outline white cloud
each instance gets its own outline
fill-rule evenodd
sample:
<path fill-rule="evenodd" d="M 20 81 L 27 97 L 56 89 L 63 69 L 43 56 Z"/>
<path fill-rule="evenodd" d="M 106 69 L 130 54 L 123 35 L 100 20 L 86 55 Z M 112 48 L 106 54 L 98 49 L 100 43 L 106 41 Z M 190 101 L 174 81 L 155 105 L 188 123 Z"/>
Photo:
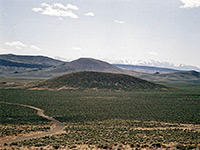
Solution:
<path fill-rule="evenodd" d="M 73 50 L 78 50 L 79 51 L 83 49 L 79 47 L 78 47 L 72 47 Z"/>
<path fill-rule="evenodd" d="M 179 0 L 184 4 L 179 7 L 181 8 L 195 8 L 200 7 L 200 0 Z"/>
<path fill-rule="evenodd" d="M 66 11 L 57 9 L 54 9 L 50 7 L 46 8 L 42 13 L 44 15 L 54 16 L 63 17 L 69 17 L 75 19 L 79 17 L 70 10 Z"/>
<path fill-rule="evenodd" d="M 11 42 L 5 42 L 4 44 L 11 47 L 14 47 L 21 50 L 22 49 L 26 47 L 30 47 L 31 49 L 38 50 L 38 51 L 41 50 L 40 48 L 35 45 L 30 45 L 30 46 L 19 41 L 15 41 Z"/>
<path fill-rule="evenodd" d="M 17 49 L 21 49 L 25 47 L 27 47 L 27 45 L 22 43 L 23 42 L 17 41 L 13 41 L 15 42 L 5 42 L 5 45 L 17 48 Z"/>
<path fill-rule="evenodd" d="M 157 57 L 158 53 L 154 52 L 150 52 L 147 54 L 152 55 L 156 55 Z"/>
<path fill-rule="evenodd" d="M 0 47 L 0 51 L 4 51 L 6 50 Z"/>
<path fill-rule="evenodd" d="M 6 52 L 6 50 L 5 49 L 0 47 L 0 52 L 1 54 Z"/>
<path fill-rule="evenodd" d="M 67 10 L 67 6 L 66 8 L 63 4 L 59 3 L 55 3 L 51 5 L 56 8 L 57 7 L 62 9 Z"/>
<path fill-rule="evenodd" d="M 31 49 L 38 50 L 38 51 L 41 50 L 40 48 L 34 45 L 31 45 L 30 47 Z"/>
<path fill-rule="evenodd" d="M 71 4 L 69 4 L 65 7 L 67 7 L 67 9 L 78 10 L 80 9 L 76 6 Z"/>
<path fill-rule="evenodd" d="M 39 12 L 43 10 L 42 8 L 33 8 L 31 9 L 35 12 Z"/>
<path fill-rule="evenodd" d="M 41 6 L 45 8 L 42 9 L 36 8 L 31 9 L 36 12 L 42 11 L 41 12 L 42 15 L 46 15 L 60 17 L 67 17 L 75 19 L 79 17 L 73 12 L 71 11 L 74 10 L 79 10 L 77 6 L 71 4 L 67 4 L 65 7 L 63 4 L 59 3 L 55 3 L 51 4 L 52 5 L 46 3 L 42 3 Z"/>
<path fill-rule="evenodd" d="M 50 7 L 50 5 L 46 3 L 42 3 L 41 6 L 44 7 Z"/>
<path fill-rule="evenodd" d="M 117 20 L 113 21 L 116 23 L 122 24 L 126 23 L 123 21 Z"/>
<path fill-rule="evenodd" d="M 93 12 L 89 12 L 84 14 L 85 16 L 89 16 L 93 17 L 94 15 L 94 13 Z"/>

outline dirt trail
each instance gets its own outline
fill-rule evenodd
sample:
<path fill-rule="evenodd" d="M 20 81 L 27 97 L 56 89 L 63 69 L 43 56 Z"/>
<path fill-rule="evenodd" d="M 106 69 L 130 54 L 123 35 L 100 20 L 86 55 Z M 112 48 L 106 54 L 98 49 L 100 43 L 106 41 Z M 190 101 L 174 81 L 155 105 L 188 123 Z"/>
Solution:
<path fill-rule="evenodd" d="M 0 103 L 8 104 L 13 105 L 17 105 L 26 107 L 37 110 L 38 111 L 37 114 L 38 115 L 51 121 L 57 126 L 51 130 L 47 132 L 33 135 L 28 135 L 30 136 L 24 135 L 20 137 L 16 137 L 16 139 L 12 139 L 2 142 L 0 140 L 0 144 L 4 144 L 5 143 L 9 144 L 9 143 L 22 141 L 31 139 L 40 138 L 46 136 L 47 136 L 63 131 L 65 127 L 65 125 L 57 120 L 44 114 L 44 110 L 41 109 L 33 106 L 22 104 L 13 103 L 2 101 Z"/>

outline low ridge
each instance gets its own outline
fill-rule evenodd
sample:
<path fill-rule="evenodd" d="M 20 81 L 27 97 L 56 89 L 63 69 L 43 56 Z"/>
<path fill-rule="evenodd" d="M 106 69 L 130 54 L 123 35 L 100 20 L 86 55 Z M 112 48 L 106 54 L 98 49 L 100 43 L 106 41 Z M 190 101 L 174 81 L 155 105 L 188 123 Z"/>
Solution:
<path fill-rule="evenodd" d="M 134 71 L 139 72 L 151 74 L 159 73 L 160 74 L 165 74 L 170 73 L 181 72 L 181 70 L 179 70 L 168 68 L 157 67 L 151 66 L 145 66 L 135 65 L 119 64 L 112 64 L 120 68 Z"/>
<path fill-rule="evenodd" d="M 0 54 L 0 59 L 3 60 L 5 60 L 10 61 L 14 63 L 14 62 L 18 63 L 29 64 L 36 64 L 46 66 L 54 66 L 61 65 L 65 62 L 63 62 L 59 60 L 55 60 L 55 59 L 44 56 L 38 56 L 26 55 L 22 55 L 6 54 L 2 54 L 1 56 Z"/>
<path fill-rule="evenodd" d="M 176 80 L 199 80 L 200 78 L 200 73 L 196 71 L 181 71 L 183 72 L 179 72 L 168 74 L 164 74 L 160 76 L 163 77 L 173 80 L 173 79 Z"/>
<path fill-rule="evenodd" d="M 57 90 L 62 89 L 81 89 L 86 90 L 84 89 L 103 90 L 125 90 L 129 91 L 142 90 L 149 90 L 153 89 L 160 90 L 165 88 L 166 90 L 166 87 L 161 85 L 155 84 L 154 83 L 131 76 L 122 74 L 106 73 L 100 72 L 91 72 L 83 71 L 85 72 L 80 72 L 72 73 L 64 75 L 50 79 L 40 82 L 33 84 L 28 85 L 26 88 L 31 89 L 53 89 Z"/>

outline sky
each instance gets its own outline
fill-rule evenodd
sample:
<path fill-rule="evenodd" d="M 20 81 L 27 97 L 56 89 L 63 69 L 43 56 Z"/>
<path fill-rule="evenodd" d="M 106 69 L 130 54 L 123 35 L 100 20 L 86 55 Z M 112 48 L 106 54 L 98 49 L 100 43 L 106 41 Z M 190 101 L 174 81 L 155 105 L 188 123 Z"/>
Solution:
<path fill-rule="evenodd" d="M 42 55 L 57 58 L 64 58 L 68 61 L 82 57 L 89 57 L 106 60 L 136 60 L 162 62 L 169 62 L 175 64 L 185 64 L 200 67 L 200 0 L 112 0 L 0 0 L 0 54 L 5 54 L 10 53 L 24 55 Z"/>

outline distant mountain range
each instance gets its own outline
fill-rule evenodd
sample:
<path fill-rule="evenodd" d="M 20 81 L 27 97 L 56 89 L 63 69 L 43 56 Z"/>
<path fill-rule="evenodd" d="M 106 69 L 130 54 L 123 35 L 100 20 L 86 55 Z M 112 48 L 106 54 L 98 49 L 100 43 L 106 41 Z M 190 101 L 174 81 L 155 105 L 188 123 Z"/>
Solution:
<path fill-rule="evenodd" d="M 153 60 L 146 61 L 140 60 L 114 60 L 104 59 L 107 61 L 113 64 L 120 64 L 127 65 L 142 66 L 151 67 L 164 68 L 168 68 L 177 70 L 181 70 L 185 71 L 190 70 L 200 71 L 200 68 L 199 68 L 195 66 L 182 64 L 176 65 L 172 63 L 168 62 L 161 62 Z"/>
<path fill-rule="evenodd" d="M 167 68 L 163 68 L 148 66 L 141 66 L 131 65 L 117 64 L 113 65 L 103 61 L 90 58 L 81 58 L 70 62 L 66 62 L 58 60 L 43 56 L 24 56 L 18 55 L 9 54 L 5 55 L 0 55 L 0 77 L 34 78 L 48 78 L 55 77 L 69 73 L 76 72 L 84 71 L 103 72 L 122 74 L 126 74 L 150 81 L 177 81 L 200 80 L 200 73 L 195 71 L 184 71 Z"/>
<path fill-rule="evenodd" d="M 114 65 L 120 68 L 121 68 L 134 71 L 139 72 L 153 74 L 164 74 L 168 73 L 181 72 L 181 70 L 177 70 L 168 68 L 162 68 L 158 67 L 144 66 L 133 65 L 117 64 L 112 64 Z"/>
<path fill-rule="evenodd" d="M 66 62 L 58 60 L 53 59 L 48 57 L 40 56 L 21 56 L 17 55 L 9 54 L 7 55 L 0 55 L 0 76 L 13 77 L 24 77 L 43 78 L 47 78 L 54 77 L 68 73 L 74 72 L 85 71 L 109 72 L 112 73 L 133 74 L 135 73 L 134 72 L 127 70 L 122 69 L 110 64 L 109 63 L 94 59 L 90 58 L 81 58 L 70 62 Z"/>

